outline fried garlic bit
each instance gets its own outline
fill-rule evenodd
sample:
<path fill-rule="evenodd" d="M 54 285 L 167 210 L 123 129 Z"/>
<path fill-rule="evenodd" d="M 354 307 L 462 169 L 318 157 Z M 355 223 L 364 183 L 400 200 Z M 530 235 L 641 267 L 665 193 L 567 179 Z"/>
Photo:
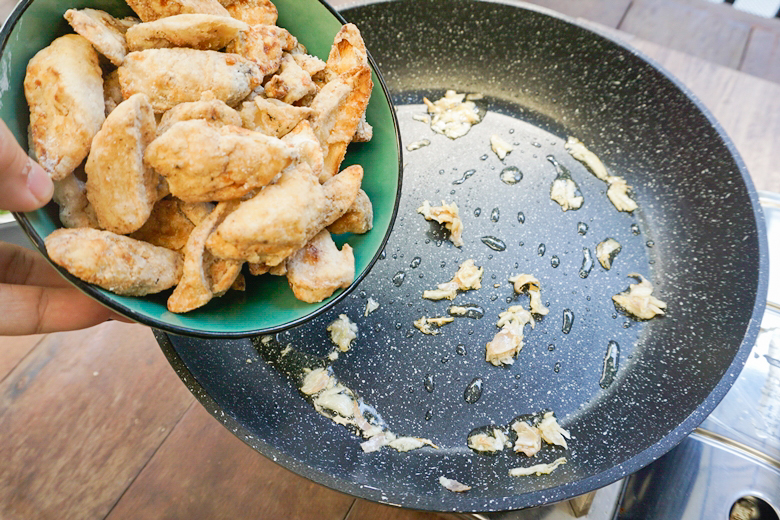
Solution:
<path fill-rule="evenodd" d="M 544 306 L 541 301 L 541 295 L 540 282 L 533 275 L 527 274 L 520 274 L 509 278 L 509 281 L 513 283 L 515 292 L 522 293 L 526 289 L 530 296 L 530 310 L 533 314 L 546 315 L 549 313 L 549 309 Z"/>
<path fill-rule="evenodd" d="M 28 63 L 24 83 L 24 91 L 30 110 L 31 146 L 38 162 L 54 180 L 61 180 L 76 169 L 88 155 L 93 138 L 100 129 L 105 119 L 105 102 L 103 96 L 103 80 L 97 52 L 83 36 L 70 34 L 56 39 L 47 47 L 38 52 Z"/>
<path fill-rule="evenodd" d="M 576 183 L 572 180 L 570 176 L 558 176 L 553 182 L 551 186 L 550 195 L 551 199 L 560 205 L 563 211 L 580 209 L 584 201 L 584 197 L 579 194 L 579 189 Z"/>
<path fill-rule="evenodd" d="M 447 90 L 442 98 L 433 102 L 424 97 L 423 100 L 427 107 L 428 113 L 432 115 L 431 128 L 434 132 L 442 134 L 454 140 L 467 134 L 472 126 L 481 120 L 475 102 L 466 100 L 466 94 L 459 94 L 453 90 Z"/>
<path fill-rule="evenodd" d="M 543 440 L 550 444 L 558 445 L 566 449 L 567 447 L 566 439 L 570 439 L 570 435 L 569 431 L 562 428 L 558 423 L 552 411 L 548 411 L 544 415 L 542 420 L 536 426 Z"/>
<path fill-rule="evenodd" d="M 440 317 L 428 318 L 424 316 L 413 322 L 414 326 L 423 333 L 429 335 L 437 335 L 441 332 L 437 329 L 432 329 L 431 325 L 435 326 L 438 328 L 455 320 L 451 317 Z"/>
<path fill-rule="evenodd" d="M 569 136 L 564 146 L 571 156 L 580 162 L 595 176 L 609 185 L 607 192 L 607 196 L 618 211 L 631 212 L 637 209 L 637 203 L 627 194 L 630 187 L 622 177 L 609 175 L 606 168 L 597 155 L 585 147 L 584 143 L 573 136 Z"/>
<path fill-rule="evenodd" d="M 452 492 L 464 492 L 468 491 L 472 489 L 472 487 L 461 483 L 459 481 L 442 476 L 440 476 L 439 481 L 440 485 Z"/>
<path fill-rule="evenodd" d="M 518 476 L 523 476 L 549 474 L 553 472 L 557 467 L 568 462 L 565 457 L 557 458 L 554 462 L 547 464 L 539 464 L 524 468 L 522 467 L 509 469 L 509 476 L 517 477 Z"/>
<path fill-rule="evenodd" d="M 462 263 L 451 281 L 444 283 L 438 285 L 436 290 L 424 290 L 422 297 L 426 299 L 435 300 L 447 299 L 452 300 L 454 299 L 458 290 L 464 291 L 471 290 L 475 290 L 481 288 L 481 280 L 484 269 L 476 267 L 473 259 L 468 259 Z"/>
<path fill-rule="evenodd" d="M 609 238 L 599 243 L 596 247 L 596 252 L 597 258 L 602 267 L 607 270 L 611 269 L 611 265 L 618 253 L 621 251 L 622 247 L 614 238 Z"/>
<path fill-rule="evenodd" d="M 364 312 L 364 317 L 366 317 L 370 314 L 372 313 L 379 308 L 380 304 L 375 300 L 371 297 L 369 297 L 366 304 Z"/>
<path fill-rule="evenodd" d="M 513 448 L 516 453 L 522 453 L 528 457 L 533 457 L 541 448 L 542 437 L 538 429 L 524 421 L 516 421 L 511 424 L 511 429 L 516 433 L 516 439 Z"/>
<path fill-rule="evenodd" d="M 377 451 L 384 446 L 403 452 L 421 448 L 426 445 L 438 449 L 436 445 L 428 439 L 415 437 L 398 436 L 392 432 L 374 423 L 375 419 L 364 415 L 363 408 L 354 392 L 339 382 L 336 377 L 329 372 L 329 368 L 322 368 L 310 369 L 306 368 L 300 387 L 301 392 L 312 398 L 312 403 L 317 412 L 338 424 L 353 427 L 364 438 L 369 439 L 361 444 L 361 449 L 367 453 Z"/>
<path fill-rule="evenodd" d="M 511 145 L 505 141 L 498 135 L 495 134 L 491 136 L 490 141 L 491 149 L 497 156 L 502 161 L 513 149 Z"/>
<path fill-rule="evenodd" d="M 498 428 L 495 428 L 488 432 L 482 432 L 476 433 L 468 437 L 468 447 L 476 451 L 481 452 L 494 453 L 503 450 L 505 446 L 509 446 L 509 441 L 506 435 Z"/>
<path fill-rule="evenodd" d="M 422 206 L 417 209 L 417 212 L 423 215 L 426 220 L 433 220 L 444 225 L 446 229 L 450 231 L 450 241 L 457 247 L 462 247 L 464 243 L 462 238 L 463 224 L 459 216 L 459 211 L 457 206 L 454 202 L 447 205 L 443 200 L 441 206 L 431 206 L 429 202 L 425 200 Z"/>
<path fill-rule="evenodd" d="M 52 232 L 45 240 L 46 251 L 52 261 L 80 279 L 121 295 L 138 296 L 160 292 L 173 286 L 178 282 L 182 272 L 182 258 L 179 253 L 107 231 L 96 230 L 89 228 L 59 229 Z"/>
<path fill-rule="evenodd" d="M 639 284 L 630 284 L 628 291 L 617 294 L 612 297 L 613 301 L 620 307 L 633 316 L 642 320 L 648 320 L 653 318 L 658 315 L 663 315 L 667 306 L 666 303 L 658 299 L 652 295 L 654 289 L 653 285 L 640 274 L 635 273 L 631 273 L 627 276 L 641 280 Z"/>
<path fill-rule="evenodd" d="M 331 341 L 338 347 L 341 352 L 346 352 L 349 350 L 351 342 L 357 338 L 358 326 L 353 322 L 344 314 L 340 314 L 338 318 L 329 324 L 326 330 L 330 333 Z"/>
<path fill-rule="evenodd" d="M 536 325 L 530 312 L 518 305 L 510 307 L 505 311 L 499 314 L 499 319 L 496 326 L 502 328 L 486 346 L 486 360 L 495 366 L 499 366 L 503 364 L 509 365 L 514 363 L 516 354 L 523 348 L 524 329 L 524 325 L 531 324 L 532 328 Z"/>

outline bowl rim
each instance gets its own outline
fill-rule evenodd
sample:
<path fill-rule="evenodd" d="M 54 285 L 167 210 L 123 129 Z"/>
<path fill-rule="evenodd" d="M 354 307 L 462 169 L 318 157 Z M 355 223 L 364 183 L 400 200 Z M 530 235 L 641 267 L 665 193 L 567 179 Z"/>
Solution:
<path fill-rule="evenodd" d="M 397 150 L 398 174 L 393 206 L 388 226 L 377 250 L 362 272 L 357 275 L 351 284 L 326 303 L 300 317 L 275 326 L 233 331 L 215 331 L 172 324 L 126 306 L 100 290 L 95 286 L 76 277 L 53 262 L 46 251 L 44 240 L 35 230 L 24 212 L 11 212 L 24 232 L 43 256 L 63 277 L 80 290 L 103 305 L 139 323 L 173 334 L 208 339 L 235 339 L 280 332 L 304 323 L 329 310 L 349 295 L 362 281 L 372 269 L 384 251 L 397 218 L 401 195 L 403 175 L 403 150 L 398 119 L 390 91 L 374 59 L 367 50 L 368 63 L 388 104 L 395 135 L 395 145 Z M 26 10 L 36 0 L 22 0 L 13 9 L 0 30 L 0 57 L 4 56 L 11 33 Z M 333 7 L 324 0 L 318 0 L 342 25 L 349 23 Z"/>

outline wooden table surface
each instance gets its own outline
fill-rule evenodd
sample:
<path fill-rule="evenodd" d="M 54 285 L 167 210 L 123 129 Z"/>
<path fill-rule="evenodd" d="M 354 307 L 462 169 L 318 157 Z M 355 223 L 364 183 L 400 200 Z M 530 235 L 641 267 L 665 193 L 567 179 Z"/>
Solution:
<path fill-rule="evenodd" d="M 327 489 L 295 475 L 254 452 L 212 418 L 185 388 L 168 364 L 147 327 L 111 322 L 82 331 L 0 339 L 0 519 L 144 519 L 148 518 L 225 519 L 276 518 L 353 520 L 380 518 L 404 520 L 445 518 L 439 515 L 407 511 L 369 503 Z M 669 69 L 710 109 L 736 144 L 758 189 L 780 191 L 780 145 L 780 85 L 619 32 L 614 33 Z"/>

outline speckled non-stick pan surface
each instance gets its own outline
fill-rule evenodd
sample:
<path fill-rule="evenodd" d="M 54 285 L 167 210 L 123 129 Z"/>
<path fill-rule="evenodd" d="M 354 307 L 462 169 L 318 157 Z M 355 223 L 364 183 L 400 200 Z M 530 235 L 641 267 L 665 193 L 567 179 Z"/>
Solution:
<path fill-rule="evenodd" d="M 436 0 L 410 0 L 353 7 L 342 14 L 359 27 L 395 98 L 404 146 L 426 138 L 431 145 L 405 152 L 404 188 L 397 221 L 384 256 L 353 294 L 323 317 L 283 333 L 262 350 L 252 340 L 214 341 L 157 335 L 171 363 L 209 411 L 252 447 L 296 472 L 335 489 L 364 498 L 419 509 L 447 511 L 491 511 L 520 508 L 567 498 L 603 486 L 653 461 L 679 442 L 713 409 L 736 378 L 757 332 L 767 286 L 765 233 L 754 190 L 732 145 L 705 109 L 666 74 L 627 49 L 576 24 L 539 12 L 497 3 Z M 325 327 L 342 312 L 359 324 L 359 338 L 332 366 L 337 377 L 379 412 L 394 433 L 430 438 L 440 447 L 401 453 L 388 449 L 363 454 L 358 437 L 315 412 L 286 374 L 269 363 L 287 343 L 299 352 L 323 358 L 333 349 Z M 484 425 L 507 425 L 515 416 L 551 409 L 572 435 L 568 451 L 546 445 L 532 462 L 508 449 L 495 456 L 475 454 L 465 444 L 470 431 Z M 516 296 L 507 278 L 521 272 L 537 275 L 551 312 L 532 329 L 526 326 L 526 343 L 513 366 L 495 367 L 484 361 L 485 344 L 495 335 L 497 315 L 511 304 L 529 305 L 527 296 Z M 411 323 L 419 317 L 445 315 L 450 302 L 422 300 L 422 291 L 450 279 L 460 263 L 471 257 L 485 269 L 481 290 L 458 294 L 454 303 L 480 306 L 483 318 L 459 317 L 435 336 L 422 335 Z M 446 89 L 484 94 L 485 118 L 463 138 L 452 141 L 412 117 L 424 113 L 422 97 L 439 98 Z M 562 146 L 568 135 L 576 135 L 601 157 L 612 174 L 624 176 L 633 187 L 640 208 L 632 214 L 617 212 L 604 195 L 606 186 L 566 153 Z M 627 289 L 632 271 L 646 275 L 668 306 L 667 315 L 648 322 L 636 322 L 615 309 L 610 296 Z M 425 200 L 457 203 L 464 223 L 464 247 L 455 249 L 439 226 L 425 221 L 415 210 Z M 548 196 L 556 171 L 548 156 L 570 171 L 586 199 L 581 210 L 564 212 Z M 609 272 L 596 264 L 585 279 L 580 274 L 584 253 L 609 236 L 624 247 Z M 510 478 L 507 469 L 551 460 L 565 455 L 569 462 L 548 476 Z M 618 374 L 609 386 L 602 379 L 605 355 L 610 341 L 619 344 Z M 489 137 L 496 133 L 515 148 L 502 162 L 490 149 Z M 470 492 L 455 495 L 438 484 L 440 474 L 473 486 Z M 473 404 L 464 399 L 465 389 L 480 377 L 483 395 Z M 507 166 L 519 169 L 523 179 L 510 186 L 499 176 Z M 484 236 L 500 240 L 507 246 L 501 252 L 485 245 Z M 569 334 L 561 330 L 566 309 L 575 316 Z M 363 317 L 368 296 L 379 302 L 379 310 Z"/>

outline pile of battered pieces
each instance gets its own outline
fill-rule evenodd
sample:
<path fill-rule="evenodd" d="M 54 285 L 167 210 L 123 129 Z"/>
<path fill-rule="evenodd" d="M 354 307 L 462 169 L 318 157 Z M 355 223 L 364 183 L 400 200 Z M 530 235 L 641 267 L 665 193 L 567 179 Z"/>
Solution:
<path fill-rule="evenodd" d="M 140 19 L 118 19 L 98 9 L 68 10 L 64 15 L 76 33 L 58 38 L 29 61 L 24 86 L 30 110 L 30 151 L 52 176 L 63 229 L 56 230 L 44 240 L 50 259 L 77 277 L 118 294 L 140 296 L 175 287 L 166 304 L 170 312 L 182 313 L 198 308 L 230 289 L 244 289 L 243 266 L 247 262 L 250 274 L 285 275 L 297 299 L 316 303 L 352 283 L 356 270 L 350 245 L 339 250 L 329 233 L 364 233 L 372 229 L 373 206 L 361 186 L 364 169 L 356 164 L 338 172 L 349 142 L 370 140 L 373 131 L 364 116 L 373 85 L 365 45 L 355 25 L 344 25 L 336 37 L 326 62 L 310 54 L 286 29 L 276 26 L 277 8 L 268 0 L 128 0 Z"/>

